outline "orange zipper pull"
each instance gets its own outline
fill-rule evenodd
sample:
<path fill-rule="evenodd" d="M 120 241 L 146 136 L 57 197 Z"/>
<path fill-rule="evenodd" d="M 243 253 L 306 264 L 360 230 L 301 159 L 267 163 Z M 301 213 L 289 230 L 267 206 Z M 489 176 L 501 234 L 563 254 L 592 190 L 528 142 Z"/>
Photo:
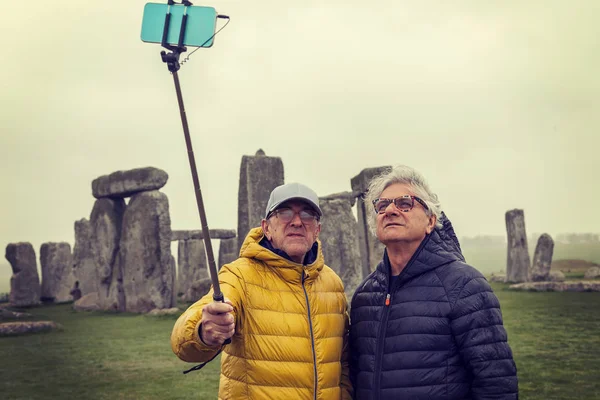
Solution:
<path fill-rule="evenodd" d="M 390 304 L 390 301 L 391 295 L 388 293 L 386 297 L 385 304 L 387 306 L 391 305 Z"/>

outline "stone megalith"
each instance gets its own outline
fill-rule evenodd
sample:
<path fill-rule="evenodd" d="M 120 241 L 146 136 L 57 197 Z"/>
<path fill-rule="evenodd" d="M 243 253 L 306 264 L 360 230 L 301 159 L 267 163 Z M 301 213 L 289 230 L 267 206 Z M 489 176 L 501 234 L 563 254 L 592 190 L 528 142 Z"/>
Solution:
<path fill-rule="evenodd" d="M 544 281 L 549 280 L 554 246 L 554 242 L 550 235 L 546 234 L 542 234 L 538 239 L 535 251 L 530 275 L 531 281 Z"/>
<path fill-rule="evenodd" d="M 11 305 L 22 307 L 38 305 L 40 303 L 41 291 L 40 281 L 37 267 L 35 251 L 30 243 L 26 242 L 21 242 L 8 244 L 6 248 L 5 257 L 11 265 L 13 273 L 10 282 L 11 289 L 9 298 Z"/>
<path fill-rule="evenodd" d="M 239 254 L 237 245 L 238 241 L 237 237 L 226 239 L 221 239 L 220 241 L 218 259 L 218 263 L 217 268 L 220 269 L 223 265 L 228 264 L 235 260 L 239 257 Z"/>
<path fill-rule="evenodd" d="M 507 266 L 506 281 L 512 283 L 519 283 L 529 281 L 530 256 L 529 256 L 523 209 L 514 209 L 506 212 L 505 216 L 507 231 Z"/>
<path fill-rule="evenodd" d="M 382 259 L 385 247 L 370 231 L 367 222 L 370 213 L 375 213 L 372 204 L 365 204 L 363 196 L 358 196 L 357 201 L 358 229 L 358 236 L 359 250 L 361 255 L 362 277 L 365 277 L 371 273 Z M 379 167 L 369 168 L 364 169 L 357 175 L 351 179 L 351 187 L 354 192 L 362 193 L 363 195 L 367 192 L 370 181 L 375 177 L 389 170 L 391 166 L 383 166 Z"/>
<path fill-rule="evenodd" d="M 156 308 L 171 308 L 173 304 L 173 294 L 175 278 L 175 268 L 170 248 L 171 238 L 171 228 L 168 199 L 166 195 L 158 191 L 149 191 L 136 194 L 131 198 L 123 216 L 122 230 L 118 260 L 121 269 L 126 312 L 146 313 Z"/>
<path fill-rule="evenodd" d="M 362 280 L 362 267 L 357 234 L 357 222 L 352 211 L 352 206 L 353 200 L 345 199 L 337 199 L 327 200 L 320 197 L 320 206 L 323 212 L 321 232 L 319 236 L 326 265 L 332 268 L 341 278 L 343 282 L 347 296 L 351 298 L 355 290 Z"/>
<path fill-rule="evenodd" d="M 200 239 L 191 239 L 189 240 L 180 240 L 178 243 L 178 257 L 177 261 L 178 271 L 178 285 L 177 289 L 178 293 L 185 294 L 194 281 L 209 277 L 207 266 L 207 258 L 206 258 L 204 241 Z"/>
<path fill-rule="evenodd" d="M 171 301 L 172 307 L 176 308 L 178 303 L 177 276 L 176 267 L 177 267 L 175 259 L 175 257 L 171 254 L 169 261 L 170 265 L 171 265 L 173 270 L 173 274 L 171 276 Z"/>
<path fill-rule="evenodd" d="M 105 310 L 110 311 L 125 312 L 126 308 L 125 295 L 123 281 L 123 264 L 121 261 L 121 253 L 119 250 L 116 255 L 115 261 L 113 266 L 111 282 L 107 298 L 103 298 L 101 302 L 99 296 L 97 296 L 98 302 L 103 308 Z M 116 298 L 116 304 L 114 301 Z"/>
<path fill-rule="evenodd" d="M 210 278 L 204 278 L 193 282 L 188 289 L 183 295 L 182 300 L 186 302 L 195 302 L 201 298 L 209 292 L 212 286 L 212 282 Z"/>
<path fill-rule="evenodd" d="M 97 274 L 97 279 L 98 305 L 100 309 L 115 311 L 119 311 L 118 299 L 119 287 L 115 290 L 111 290 L 111 285 L 122 285 L 122 281 L 118 280 L 118 273 L 114 273 L 121 235 L 123 217 L 126 206 L 124 200 L 120 198 L 111 199 L 107 198 L 102 198 L 95 201 L 90 217 L 90 235 L 93 260 Z"/>
<path fill-rule="evenodd" d="M 139 192 L 157 190 L 163 187 L 166 183 L 168 179 L 168 174 L 164 171 L 160 169 L 152 167 L 146 167 L 122 171 L 117 171 L 110 174 L 98 177 L 92 181 L 92 193 L 94 197 L 99 198 L 107 197 L 116 198 L 120 198 L 129 197 Z"/>
<path fill-rule="evenodd" d="M 40 249 L 40 259 L 42 279 L 41 290 L 41 299 L 44 301 L 50 301 L 59 303 L 71 301 L 72 297 L 70 293 L 74 286 L 75 278 L 73 268 L 73 262 L 70 244 L 65 242 L 55 243 L 54 242 L 43 243 Z"/>
<path fill-rule="evenodd" d="M 271 191 L 276 187 L 284 184 L 284 170 L 282 161 L 280 157 L 267 157 L 262 150 L 258 150 L 255 156 L 250 156 L 244 155 L 241 162 L 240 173 L 238 197 L 238 224 L 237 231 L 238 237 L 237 252 L 241 247 L 244 240 L 250 229 L 259 226 L 261 221 L 264 216 L 266 207 Z"/>
<path fill-rule="evenodd" d="M 92 293 L 96 293 L 99 288 L 99 275 L 96 266 L 92 245 L 92 237 L 90 221 L 84 218 L 75 222 L 74 226 L 75 234 L 75 243 L 73 249 L 73 264 L 75 280 L 79 282 L 79 288 L 83 296 Z"/>

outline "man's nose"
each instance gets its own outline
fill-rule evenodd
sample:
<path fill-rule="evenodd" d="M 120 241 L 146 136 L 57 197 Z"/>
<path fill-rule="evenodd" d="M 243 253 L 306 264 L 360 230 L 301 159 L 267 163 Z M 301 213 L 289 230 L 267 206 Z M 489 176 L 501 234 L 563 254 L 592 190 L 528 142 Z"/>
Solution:
<path fill-rule="evenodd" d="M 300 217 L 299 213 L 294 213 L 292 220 L 290 222 L 291 225 L 294 226 L 300 226 L 302 225 L 302 221 Z"/>
<path fill-rule="evenodd" d="M 386 207 L 385 211 L 386 215 L 399 215 L 400 211 L 399 210 L 396 206 L 394 202 L 392 202 Z"/>

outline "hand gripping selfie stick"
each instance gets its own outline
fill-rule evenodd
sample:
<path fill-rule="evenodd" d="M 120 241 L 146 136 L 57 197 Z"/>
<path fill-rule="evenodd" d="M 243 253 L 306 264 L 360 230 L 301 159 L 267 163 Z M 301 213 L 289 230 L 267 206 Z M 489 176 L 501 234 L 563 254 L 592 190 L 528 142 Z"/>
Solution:
<path fill-rule="evenodd" d="M 174 46 L 167 43 L 167 38 L 171 16 L 170 8 L 167 8 L 161 45 L 171 52 L 161 51 L 161 60 L 167 64 L 168 70 L 172 73 L 176 91 L 177 97 L 184 134 L 195 192 L 196 200 L 201 223 L 202 232 L 213 290 L 213 300 L 216 301 L 224 302 L 224 297 L 221 291 L 209 231 L 195 160 L 191 139 L 178 76 L 177 72 L 180 68 L 179 56 L 188 49 L 183 45 L 188 14 L 184 12 L 179 35 L 178 45 Z M 192 5 L 191 1 L 183 0 L 181 4 L 187 7 Z M 172 0 L 168 0 L 168 5 L 170 6 L 176 3 Z M 218 15 L 218 18 L 230 19 L 227 16 Z M 224 344 L 230 344 L 232 339 L 226 339 Z M 205 43 L 214 38 L 213 34 Z"/>

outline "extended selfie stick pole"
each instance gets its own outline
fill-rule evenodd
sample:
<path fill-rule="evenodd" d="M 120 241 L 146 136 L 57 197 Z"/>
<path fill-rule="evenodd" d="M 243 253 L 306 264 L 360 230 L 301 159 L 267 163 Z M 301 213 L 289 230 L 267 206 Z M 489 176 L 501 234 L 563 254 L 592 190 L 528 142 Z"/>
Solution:
<path fill-rule="evenodd" d="M 213 297 L 214 301 L 224 302 L 224 297 L 221 291 L 218 277 L 218 273 L 215 262 L 204 205 L 197 172 L 194 154 L 185 110 L 179 81 L 177 72 L 180 68 L 179 59 L 181 53 L 187 50 L 183 45 L 187 18 L 187 14 L 184 13 L 177 47 L 167 44 L 167 38 L 171 14 L 169 7 L 165 19 L 165 23 L 161 45 L 171 51 L 169 54 L 161 50 L 161 57 L 163 62 L 167 63 L 168 69 L 173 76 L 182 123 L 195 192 L 198 210 L 201 222 L 202 232 L 214 294 L 213 292 Z M 183 0 L 182 4 L 186 6 L 192 5 L 190 1 Z M 175 4 L 173 0 L 168 0 L 168 6 Z M 230 339 L 226 340 L 225 344 L 230 343 Z"/>

